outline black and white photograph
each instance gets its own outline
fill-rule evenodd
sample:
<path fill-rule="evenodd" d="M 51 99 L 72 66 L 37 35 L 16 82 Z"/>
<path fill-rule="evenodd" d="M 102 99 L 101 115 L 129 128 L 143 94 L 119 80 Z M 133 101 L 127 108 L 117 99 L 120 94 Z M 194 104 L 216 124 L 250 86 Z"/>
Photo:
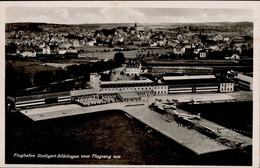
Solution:
<path fill-rule="evenodd" d="M 103 2 L 109 5 L 95 5 L 81 2 L 82 5 L 72 5 L 72 2 L 63 2 L 67 5 L 56 5 L 50 2 L 46 6 L 39 3 L 32 5 L 26 3 L 22 5 L 8 5 L 2 10 L 4 30 L 4 48 L 3 64 L 4 106 L 3 110 L 4 136 L 1 140 L 4 144 L 4 165 L 45 165 L 106 166 L 110 165 L 119 166 L 245 166 L 253 167 L 254 155 L 259 148 L 253 140 L 259 136 L 259 119 L 259 114 L 255 115 L 259 99 L 254 97 L 259 96 L 259 72 L 255 71 L 256 62 L 255 47 L 256 28 L 255 11 L 252 7 L 231 7 L 234 2 L 221 5 L 203 5 L 194 7 L 186 3 L 182 6 L 169 2 L 162 3 L 161 6 L 154 2 L 144 2 L 140 5 L 129 2 Z"/>

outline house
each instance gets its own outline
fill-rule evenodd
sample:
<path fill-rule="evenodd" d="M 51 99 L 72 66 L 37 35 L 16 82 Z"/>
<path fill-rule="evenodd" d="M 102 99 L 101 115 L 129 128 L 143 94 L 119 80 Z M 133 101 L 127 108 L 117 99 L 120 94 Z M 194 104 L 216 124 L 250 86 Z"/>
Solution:
<path fill-rule="evenodd" d="M 42 48 L 43 54 L 51 54 L 51 51 L 49 46 L 46 45 Z"/>
<path fill-rule="evenodd" d="M 124 42 L 124 38 L 123 37 L 119 37 L 118 40 L 119 42 L 123 43 Z"/>
<path fill-rule="evenodd" d="M 64 37 L 60 36 L 59 35 L 57 42 L 61 43 L 64 42 Z"/>
<path fill-rule="evenodd" d="M 36 57 L 36 51 L 34 49 L 30 48 L 25 48 L 27 49 L 18 50 L 17 54 L 18 53 L 19 53 L 24 57 Z"/>
<path fill-rule="evenodd" d="M 182 35 L 178 34 L 180 35 L 177 35 L 177 39 L 180 40 L 182 40 Z"/>
<path fill-rule="evenodd" d="M 216 45 L 212 45 L 211 44 L 210 49 L 214 51 L 219 51 L 219 47 Z"/>
<path fill-rule="evenodd" d="M 229 37 L 224 37 L 223 41 L 224 40 L 226 42 L 230 40 Z"/>
<path fill-rule="evenodd" d="M 81 46 L 85 45 L 85 41 L 83 40 L 79 40 L 79 45 Z"/>
<path fill-rule="evenodd" d="M 233 46 L 236 47 L 242 47 L 240 46 L 244 45 L 244 43 L 237 40 L 236 42 L 235 40 Z"/>
<path fill-rule="evenodd" d="M 35 40 L 41 40 L 41 37 L 39 36 L 35 36 Z"/>
<path fill-rule="evenodd" d="M 39 44 L 39 48 L 44 48 L 46 45 L 46 43 L 44 42 L 40 42 Z"/>
<path fill-rule="evenodd" d="M 207 57 L 207 53 L 206 50 L 202 50 L 198 53 L 200 54 L 200 58 L 206 58 Z"/>
<path fill-rule="evenodd" d="M 220 34 L 216 35 L 213 39 L 215 41 L 219 41 L 223 40 L 223 36 Z"/>
<path fill-rule="evenodd" d="M 89 46 L 93 46 L 97 43 L 96 40 L 97 39 L 92 39 L 91 41 L 87 42 L 88 47 Z"/>
<path fill-rule="evenodd" d="M 65 47 L 60 47 L 58 53 L 59 54 L 65 54 L 67 52 L 67 48 Z"/>
<path fill-rule="evenodd" d="M 67 53 L 78 53 L 78 50 L 74 48 L 76 47 L 72 47 L 72 46 L 68 48 L 66 52 Z"/>
<path fill-rule="evenodd" d="M 145 28 L 143 27 L 137 26 L 139 27 L 136 27 L 137 32 L 144 32 L 145 30 Z"/>
<path fill-rule="evenodd" d="M 148 69 L 143 67 L 141 69 L 141 73 L 147 73 L 148 71 Z"/>
<path fill-rule="evenodd" d="M 191 44 L 187 43 L 184 45 L 185 49 L 191 49 L 192 48 Z"/>
<path fill-rule="evenodd" d="M 135 46 L 140 46 L 142 43 L 142 41 L 140 40 L 134 40 L 133 43 Z"/>
<path fill-rule="evenodd" d="M 198 48 L 194 49 L 193 53 L 195 54 L 199 54 L 201 50 L 202 52 L 203 49 L 200 45 Z"/>
<path fill-rule="evenodd" d="M 181 42 L 186 45 L 187 44 L 189 44 L 189 41 L 185 39 Z"/>
<path fill-rule="evenodd" d="M 160 46 L 164 46 L 165 45 L 165 41 L 161 40 L 156 42 L 158 43 L 157 44 Z"/>
<path fill-rule="evenodd" d="M 174 48 L 173 50 L 174 54 L 179 54 L 183 55 L 185 52 L 185 47 L 183 45 L 179 44 L 177 44 Z"/>
<path fill-rule="evenodd" d="M 191 35 L 190 39 L 192 43 L 197 43 L 201 42 L 200 38 L 196 35 Z"/>
<path fill-rule="evenodd" d="M 60 46 L 60 48 L 66 48 L 66 49 L 72 46 L 70 43 L 64 42 L 58 46 Z"/>
<path fill-rule="evenodd" d="M 44 36 L 43 39 L 43 41 L 49 42 L 50 41 L 50 37 L 48 36 Z"/>
<path fill-rule="evenodd" d="M 77 39 L 76 38 L 73 42 L 73 47 L 80 47 L 79 40 Z"/>
<path fill-rule="evenodd" d="M 139 61 L 135 61 L 131 60 L 126 66 L 125 71 L 124 69 L 124 73 L 126 76 L 130 76 L 139 75 L 141 71 L 142 66 L 140 62 Z"/>
<path fill-rule="evenodd" d="M 238 54 L 241 55 L 242 53 L 242 48 L 240 47 L 238 47 L 235 49 Z"/>
<path fill-rule="evenodd" d="M 233 54 L 231 57 L 232 60 L 239 60 L 240 58 L 241 57 L 237 54 Z"/>
<path fill-rule="evenodd" d="M 129 31 L 132 33 L 130 34 L 135 34 L 137 32 L 133 29 Z"/>
<path fill-rule="evenodd" d="M 174 48 L 177 44 L 177 42 L 169 40 L 168 42 L 168 46 L 173 46 Z"/>
<path fill-rule="evenodd" d="M 50 39 L 50 42 L 57 42 L 58 41 L 58 37 L 54 36 Z"/>
<path fill-rule="evenodd" d="M 156 47 L 157 46 L 157 42 L 153 41 L 155 42 L 151 41 L 150 42 L 150 46 L 152 47 Z"/>
<path fill-rule="evenodd" d="M 199 44 L 201 43 L 196 43 L 198 42 L 194 43 L 191 43 L 191 48 L 196 48 L 201 45 Z"/>
<path fill-rule="evenodd" d="M 38 55 L 38 53 L 42 54 L 43 50 L 42 48 L 38 47 L 34 47 L 34 49 Z"/>

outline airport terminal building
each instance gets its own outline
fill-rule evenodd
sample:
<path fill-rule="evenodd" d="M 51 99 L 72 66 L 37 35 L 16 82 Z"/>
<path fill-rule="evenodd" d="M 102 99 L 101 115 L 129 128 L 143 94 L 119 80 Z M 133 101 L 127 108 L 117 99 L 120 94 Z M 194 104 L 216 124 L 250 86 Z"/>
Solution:
<path fill-rule="evenodd" d="M 108 81 L 101 81 L 101 76 L 97 73 L 90 73 L 90 80 L 89 84 L 90 88 L 86 89 L 77 90 L 73 90 L 65 92 L 54 93 L 50 93 L 34 95 L 18 96 L 14 98 L 10 99 L 12 103 L 12 107 L 15 109 L 31 108 L 37 106 L 45 106 L 66 103 L 77 102 L 81 104 L 87 105 L 104 103 L 109 103 L 119 101 L 139 100 L 140 96 L 158 95 L 165 94 L 191 93 L 208 92 L 234 92 L 234 83 L 230 82 L 219 82 L 214 75 L 196 75 L 174 76 L 164 76 L 159 79 L 154 81 L 146 78 L 141 80 L 130 80 Z M 128 96 L 135 94 L 136 96 Z M 128 95 L 124 95 L 125 92 Z"/>

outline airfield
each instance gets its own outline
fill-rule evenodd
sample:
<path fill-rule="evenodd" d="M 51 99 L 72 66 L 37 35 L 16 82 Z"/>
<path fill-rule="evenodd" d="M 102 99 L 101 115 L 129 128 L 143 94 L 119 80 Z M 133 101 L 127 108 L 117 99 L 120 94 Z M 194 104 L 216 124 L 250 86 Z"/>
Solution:
<path fill-rule="evenodd" d="M 25 115 L 33 121 L 37 121 L 65 117 L 82 114 L 88 114 L 110 110 L 120 110 L 125 112 L 128 117 L 136 119 L 145 124 L 153 130 L 157 131 L 166 136 L 199 155 L 209 153 L 233 149 L 235 147 L 245 148 L 252 145 L 252 139 L 229 129 L 207 120 L 203 119 L 200 121 L 212 127 L 221 129 L 221 133 L 219 139 L 214 139 L 200 133 L 192 129 L 188 129 L 187 127 L 180 126 L 177 122 L 173 121 L 170 122 L 165 120 L 162 115 L 149 108 L 149 107 L 156 99 L 160 99 L 164 102 L 168 99 L 176 99 L 180 102 L 190 102 L 191 99 L 196 101 L 196 103 L 232 102 L 246 101 L 252 99 L 252 94 L 247 94 L 247 96 L 242 96 L 244 92 L 239 92 L 236 94 L 215 93 L 195 94 L 184 94 L 166 95 L 143 97 L 142 98 L 141 102 L 120 102 L 108 104 L 85 107 L 76 104 L 72 104 L 53 106 L 42 108 L 38 108 L 22 110 L 21 113 Z M 188 112 L 178 109 L 176 109 L 180 112 L 189 114 Z"/>

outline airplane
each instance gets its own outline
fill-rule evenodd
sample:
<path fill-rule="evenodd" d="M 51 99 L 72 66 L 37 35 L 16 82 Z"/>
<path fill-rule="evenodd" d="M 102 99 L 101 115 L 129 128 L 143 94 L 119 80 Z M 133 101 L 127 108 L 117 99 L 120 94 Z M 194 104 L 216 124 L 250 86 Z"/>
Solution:
<path fill-rule="evenodd" d="M 218 133 L 216 132 L 220 133 L 220 131 L 216 131 L 215 129 L 211 128 L 210 127 L 203 124 L 200 124 L 202 128 L 206 130 L 207 131 L 211 132 L 212 133 Z"/>
<path fill-rule="evenodd" d="M 176 109 L 176 107 L 177 106 L 173 105 L 162 104 L 163 108 L 166 109 Z"/>
<path fill-rule="evenodd" d="M 192 99 L 191 99 L 189 103 L 190 104 L 197 104 L 196 100 Z"/>
<path fill-rule="evenodd" d="M 180 113 L 175 110 L 173 111 L 174 115 L 176 115 L 178 117 L 182 117 L 183 118 L 192 120 L 193 119 L 200 120 L 201 118 L 200 114 L 201 115 L 199 112 L 198 115 L 192 115 L 188 114 Z"/>
<path fill-rule="evenodd" d="M 161 110 L 170 109 L 176 109 L 176 106 L 172 105 L 165 104 L 160 102 L 161 101 L 156 100 L 153 104 L 153 106 L 154 106 Z"/>
<path fill-rule="evenodd" d="M 166 98 L 166 103 L 164 104 L 170 104 L 177 105 L 178 104 L 178 100 L 176 99 L 171 99 L 173 100 L 167 99 Z"/>

